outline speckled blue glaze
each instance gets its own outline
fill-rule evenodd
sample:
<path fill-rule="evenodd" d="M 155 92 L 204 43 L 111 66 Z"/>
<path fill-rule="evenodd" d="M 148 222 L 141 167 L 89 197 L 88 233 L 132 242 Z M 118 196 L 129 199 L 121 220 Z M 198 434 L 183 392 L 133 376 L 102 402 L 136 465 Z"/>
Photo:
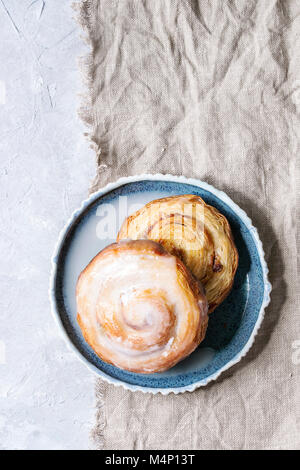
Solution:
<path fill-rule="evenodd" d="M 206 384 L 210 378 L 214 378 L 231 363 L 236 362 L 236 358 L 242 354 L 255 328 L 264 303 L 270 292 L 270 286 L 266 286 L 266 274 L 263 268 L 262 255 L 259 251 L 255 237 L 257 233 L 247 218 L 243 220 L 237 211 L 212 191 L 200 186 L 177 181 L 145 180 L 123 184 L 104 194 L 96 195 L 75 214 L 61 240 L 54 261 L 54 271 L 50 293 L 57 316 L 69 339 L 75 348 L 94 370 L 114 383 L 123 384 L 132 389 L 144 389 L 148 391 L 163 390 L 168 391 L 193 390 L 193 384 L 200 386 Z M 202 197 L 207 203 L 212 205 L 225 215 L 230 223 L 239 255 L 239 263 L 232 291 L 225 301 L 218 307 L 210 317 L 206 338 L 192 355 L 167 372 L 148 375 L 132 373 L 117 368 L 104 362 L 98 357 L 84 340 L 76 321 L 75 290 L 76 279 L 83 268 L 102 247 L 95 235 L 96 231 L 95 227 L 98 220 L 96 212 L 99 205 L 116 202 L 121 195 L 133 199 L 139 196 L 143 203 L 158 197 L 191 193 Z M 114 241 L 109 239 L 106 244 Z M 73 261 L 78 256 L 78 262 Z"/>

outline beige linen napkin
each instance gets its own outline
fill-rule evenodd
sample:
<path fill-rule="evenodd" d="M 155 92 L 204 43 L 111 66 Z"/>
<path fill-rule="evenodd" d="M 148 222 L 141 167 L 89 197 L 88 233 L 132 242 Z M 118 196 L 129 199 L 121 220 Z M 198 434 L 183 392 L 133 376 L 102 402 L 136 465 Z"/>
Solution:
<path fill-rule="evenodd" d="M 299 179 L 297 156 L 299 140 L 300 82 L 300 1 L 250 0 L 228 1 L 208 0 L 91 0 L 77 3 L 78 16 L 91 50 L 81 63 L 87 82 L 87 93 L 83 98 L 80 113 L 88 128 L 88 135 L 97 153 L 98 167 L 93 190 L 123 175 L 163 172 L 194 177 L 205 181 L 224 191 L 249 214 L 262 238 L 273 286 L 271 303 L 252 349 L 240 363 L 222 375 L 217 381 L 192 393 L 164 396 L 129 392 L 97 381 L 98 412 L 94 438 L 98 448 L 115 449 L 275 449 L 300 448 L 300 341 L 299 286 L 297 275 L 298 218 L 296 192 Z"/>

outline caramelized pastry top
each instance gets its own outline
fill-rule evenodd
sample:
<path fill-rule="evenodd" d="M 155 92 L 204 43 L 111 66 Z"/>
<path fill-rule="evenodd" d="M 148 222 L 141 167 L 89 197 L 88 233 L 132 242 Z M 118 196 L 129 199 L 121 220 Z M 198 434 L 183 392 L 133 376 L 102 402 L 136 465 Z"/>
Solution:
<path fill-rule="evenodd" d="M 238 264 L 238 255 L 227 219 L 218 210 L 204 202 L 199 196 L 191 195 L 184 195 L 164 198 L 152 201 L 125 220 L 119 232 L 117 240 L 128 239 L 151 239 L 163 245 L 168 252 L 179 257 L 191 271 L 196 278 L 202 282 L 205 288 L 209 306 L 209 312 L 213 311 L 225 298 L 231 289 Z"/>

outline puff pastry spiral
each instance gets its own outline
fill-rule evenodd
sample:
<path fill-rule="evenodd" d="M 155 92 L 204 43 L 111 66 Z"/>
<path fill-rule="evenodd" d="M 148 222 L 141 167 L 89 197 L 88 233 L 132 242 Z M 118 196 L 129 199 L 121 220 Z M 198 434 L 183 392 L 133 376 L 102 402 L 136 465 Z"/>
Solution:
<path fill-rule="evenodd" d="M 151 239 L 163 245 L 170 253 L 178 256 L 192 272 L 196 278 L 202 282 L 205 288 L 209 306 L 209 312 L 213 311 L 224 299 L 231 289 L 238 263 L 238 255 L 227 219 L 215 208 L 206 204 L 200 197 L 193 195 L 181 195 L 155 200 L 149 203 L 125 220 L 119 232 L 117 240 L 126 239 Z"/>
<path fill-rule="evenodd" d="M 125 370 L 143 373 L 151 373 L 166 370 L 191 353 L 204 338 L 208 321 L 207 310 L 207 301 L 201 285 L 178 258 L 170 254 L 160 245 L 149 240 L 115 242 L 99 253 L 84 270 L 79 277 L 76 290 L 77 310 L 77 318 L 85 339 L 99 356 L 105 361 Z"/>

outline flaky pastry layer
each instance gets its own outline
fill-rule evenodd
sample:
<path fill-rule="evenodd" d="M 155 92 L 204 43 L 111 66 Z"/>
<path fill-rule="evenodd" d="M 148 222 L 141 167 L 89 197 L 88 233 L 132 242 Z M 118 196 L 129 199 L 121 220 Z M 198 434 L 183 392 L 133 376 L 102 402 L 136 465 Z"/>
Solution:
<path fill-rule="evenodd" d="M 201 197 L 193 195 L 181 195 L 154 200 L 143 207 L 125 220 L 119 232 L 117 240 L 128 239 L 151 239 L 161 244 L 168 252 L 179 257 L 190 270 L 196 278 L 202 282 L 205 288 L 209 306 L 209 312 L 213 311 L 225 298 L 231 290 L 238 264 L 238 253 L 234 243 L 230 226 L 225 216 L 212 206 L 206 204 Z"/>

